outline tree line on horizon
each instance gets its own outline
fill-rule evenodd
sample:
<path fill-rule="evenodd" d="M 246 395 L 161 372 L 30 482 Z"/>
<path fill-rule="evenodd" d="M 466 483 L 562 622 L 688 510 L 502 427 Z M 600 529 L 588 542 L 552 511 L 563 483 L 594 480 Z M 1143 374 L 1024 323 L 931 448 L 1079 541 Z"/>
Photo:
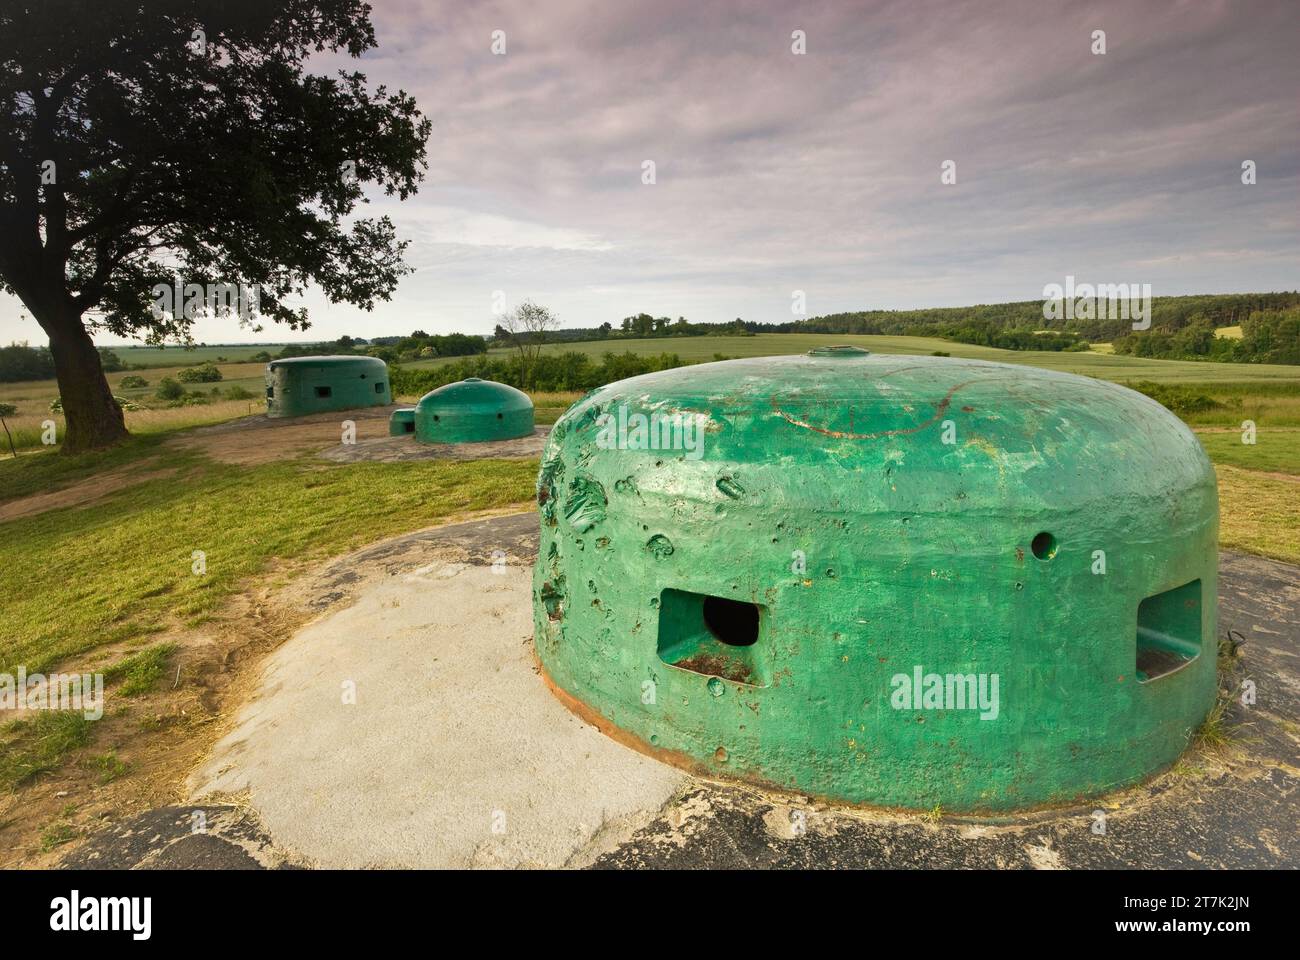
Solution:
<path fill-rule="evenodd" d="M 747 322 L 740 319 L 724 323 L 695 323 L 683 318 L 656 317 L 643 313 L 625 318 L 617 329 L 609 321 L 595 328 L 571 328 L 549 332 L 547 339 L 562 342 L 707 336 L 754 335 L 760 333 L 813 333 L 849 335 L 925 336 L 1009 350 L 1060 351 L 1088 350 L 1091 343 L 1113 342 L 1118 353 L 1165 359 L 1216 360 L 1225 362 L 1300 363 L 1300 333 L 1295 316 L 1300 309 L 1300 291 L 1272 293 L 1212 294 L 1152 298 L 1149 330 L 1133 331 L 1132 320 L 1123 318 L 1117 304 L 1092 299 L 1089 310 L 1076 310 L 1070 319 L 1045 320 L 1042 300 L 941 308 L 862 311 L 832 314 L 778 323 Z M 1244 328 L 1241 340 L 1215 336 L 1214 330 L 1238 326 Z M 498 326 L 493 342 L 509 344 L 508 333 Z"/>
<path fill-rule="evenodd" d="M 618 326 L 608 322 L 596 327 L 546 330 L 545 342 L 564 343 L 607 340 L 793 333 L 923 336 L 1003 349 L 1058 351 L 1088 350 L 1090 343 L 1111 341 L 1117 354 L 1148 358 L 1250 363 L 1300 364 L 1300 292 L 1206 295 L 1152 298 L 1150 330 L 1132 331 L 1131 320 L 1095 319 L 1104 316 L 1107 304 L 1095 305 L 1092 318 L 1045 322 L 1041 301 L 912 310 L 878 310 L 833 314 L 776 324 L 735 320 L 724 323 L 692 322 L 681 316 L 674 319 L 642 313 L 624 318 Z M 457 333 L 432 335 L 418 329 L 407 336 L 386 336 L 367 339 L 348 336 L 316 343 L 282 345 L 279 351 L 261 350 L 248 358 L 255 362 L 325 353 L 369 355 L 393 365 L 438 357 L 472 357 L 484 355 L 490 347 L 514 346 L 529 334 L 509 331 L 498 324 L 491 337 Z M 47 347 L 16 343 L 0 349 L 0 383 L 53 378 L 53 359 Z M 134 368 L 107 347 L 98 349 L 106 373 Z M 1217 336 L 1219 328 L 1241 326 L 1241 338 Z"/>

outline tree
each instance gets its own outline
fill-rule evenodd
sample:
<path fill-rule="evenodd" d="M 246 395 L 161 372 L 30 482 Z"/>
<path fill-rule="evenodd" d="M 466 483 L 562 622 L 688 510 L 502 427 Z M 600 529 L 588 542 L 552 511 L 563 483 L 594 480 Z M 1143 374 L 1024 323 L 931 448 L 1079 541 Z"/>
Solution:
<path fill-rule="evenodd" d="M 52 378 L 55 373 L 53 359 L 45 347 L 31 347 L 25 343 L 14 343 L 7 347 L 0 347 L 0 382 L 11 382 L 29 380 L 42 380 Z"/>
<path fill-rule="evenodd" d="M 223 379 L 223 375 L 219 368 L 213 363 L 205 363 L 195 367 L 182 369 L 177 374 L 176 379 L 183 383 L 219 382 Z"/>
<path fill-rule="evenodd" d="M 23 301 L 48 336 L 67 421 L 66 454 L 113 444 L 127 435 L 121 411 L 112 398 L 91 333 L 185 340 L 197 315 L 238 311 L 241 323 L 258 330 L 265 317 L 299 331 L 309 325 L 306 313 L 285 303 L 314 283 L 329 299 L 372 309 L 409 269 L 389 218 L 344 220 L 361 201 L 364 183 L 405 200 L 423 177 L 429 125 L 405 91 L 369 90 L 363 74 L 311 75 L 304 64 L 312 52 L 358 56 L 376 44 L 368 6 L 361 0 L 137 0 L 125 4 L 84 0 L 10 0 L 0 10 L 0 285 Z M 219 293 L 234 288 L 242 295 L 235 306 Z"/>
<path fill-rule="evenodd" d="M 539 356 L 548 331 L 558 326 L 558 321 L 548 309 L 525 299 L 516 309 L 502 317 L 502 325 L 507 332 L 511 341 L 519 351 L 522 364 L 526 370 Z"/>
<path fill-rule="evenodd" d="M 6 421 L 6 418 L 14 416 L 17 412 L 16 405 L 8 403 L 0 403 L 0 425 L 3 426 L 13 458 L 17 456 L 15 446 Z"/>
<path fill-rule="evenodd" d="M 127 366 L 115 352 L 108 348 L 100 347 L 97 350 L 99 356 L 101 367 L 105 373 L 121 372 L 127 369 Z"/>

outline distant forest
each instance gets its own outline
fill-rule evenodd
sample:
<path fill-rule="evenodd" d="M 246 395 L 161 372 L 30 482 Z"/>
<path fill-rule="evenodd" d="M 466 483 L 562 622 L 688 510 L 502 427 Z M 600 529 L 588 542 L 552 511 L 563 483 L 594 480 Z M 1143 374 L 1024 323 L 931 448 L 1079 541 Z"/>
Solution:
<path fill-rule="evenodd" d="M 1045 320 L 1042 300 L 963 307 L 910 310 L 880 310 L 833 314 L 775 324 L 746 322 L 739 318 L 729 323 L 693 323 L 683 318 L 653 317 L 645 313 L 624 319 L 618 327 L 608 323 L 596 328 L 559 330 L 547 335 L 549 339 L 562 341 L 793 332 L 937 337 L 965 343 L 1015 350 L 1087 350 L 1090 343 L 1112 342 L 1117 353 L 1153 358 L 1268 363 L 1300 364 L 1300 291 L 1279 293 L 1204 295 L 1152 298 L 1149 330 L 1133 331 L 1131 319 L 1107 319 L 1113 312 L 1109 302 L 1093 300 L 1083 310 L 1077 302 L 1072 319 Z M 1242 326 L 1241 339 L 1214 336 L 1217 328 Z"/>

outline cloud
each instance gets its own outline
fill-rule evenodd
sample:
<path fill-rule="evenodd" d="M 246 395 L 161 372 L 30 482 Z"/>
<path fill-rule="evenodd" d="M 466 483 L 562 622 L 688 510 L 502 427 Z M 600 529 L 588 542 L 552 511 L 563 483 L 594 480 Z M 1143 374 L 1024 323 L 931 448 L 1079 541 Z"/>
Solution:
<path fill-rule="evenodd" d="M 422 0 L 372 0 L 379 45 L 360 65 L 372 82 L 407 89 L 434 122 L 429 176 L 418 195 L 403 205 L 377 200 L 373 210 L 392 215 L 419 271 L 371 316 L 312 302 L 317 334 L 405 331 L 414 315 L 424 329 L 489 331 L 491 290 L 549 303 L 568 325 L 594 325 L 644 310 L 701 320 L 789 320 L 790 290 L 806 290 L 810 312 L 1030 299 L 1066 275 L 1152 283 L 1157 294 L 1295 288 L 1300 175 L 1300 20 L 1287 2 L 1000 2 L 958 5 L 942 0 L 796 6 L 776 0 L 741 4 L 552 2 L 429 3 Z M 1240 184 L 1240 164 L 1250 158 L 1259 168 L 1255 187 Z M 955 161 L 957 184 L 940 184 L 940 163 Z M 790 52 L 794 29 L 806 31 L 807 55 Z M 491 54 L 492 31 L 506 33 L 507 55 Z M 1092 31 L 1106 31 L 1107 54 L 1092 54 Z M 655 185 L 640 182 L 644 160 L 656 163 Z"/>
<path fill-rule="evenodd" d="M 499 247 L 514 250 L 563 250 L 604 251 L 613 249 L 613 244 L 579 230 L 545 225 L 493 214 L 453 208 L 429 207 L 411 211 L 394 211 L 394 215 L 400 216 L 406 229 L 402 232 L 416 249 L 439 245 L 453 245 L 475 247 Z M 407 259 L 417 259 L 417 253 Z"/>

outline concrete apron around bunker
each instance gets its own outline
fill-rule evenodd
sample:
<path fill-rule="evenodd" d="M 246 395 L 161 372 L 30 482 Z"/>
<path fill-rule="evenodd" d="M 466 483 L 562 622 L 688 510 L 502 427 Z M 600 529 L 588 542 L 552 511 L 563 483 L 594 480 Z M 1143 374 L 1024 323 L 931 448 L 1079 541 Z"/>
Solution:
<path fill-rule="evenodd" d="M 523 513 L 443 527 L 387 540 L 332 563 L 314 577 L 309 605 L 323 615 L 275 652 L 267 663 L 260 690 L 190 782 L 194 801 L 245 801 L 285 859 L 319 867 L 740 866 L 746 865 L 971 866 L 1240 865 L 1284 862 L 1295 854 L 1295 844 L 1266 829 L 1291 802 L 1295 750 L 1274 742 L 1209 780 L 1166 773 L 1147 784 L 1073 808 L 994 818 L 933 818 L 808 802 L 807 798 L 699 779 L 622 746 L 579 718 L 584 711 L 551 695 L 535 667 L 527 573 L 537 550 L 537 514 Z M 1244 606 L 1264 560 L 1229 559 L 1228 615 L 1244 625 L 1257 612 Z M 1162 837 L 1159 825 L 1203 821 L 1226 825 L 1220 850 L 1189 843 L 1177 829 Z M 1288 622 L 1300 621 L 1300 571 L 1272 564 L 1289 585 Z M 1096 833 L 1097 810 L 1110 816 L 1109 835 Z"/>
<path fill-rule="evenodd" d="M 246 799 L 277 846 L 318 867 L 550 867 L 587 864 L 648 824 L 687 785 L 685 774 L 618 745 L 568 712 L 538 679 L 531 644 L 530 573 L 536 546 L 536 515 L 531 513 L 446 527 L 390 540 L 336 562 L 319 575 L 313 605 L 326 613 L 270 655 L 259 691 L 190 782 L 195 797 Z"/>

